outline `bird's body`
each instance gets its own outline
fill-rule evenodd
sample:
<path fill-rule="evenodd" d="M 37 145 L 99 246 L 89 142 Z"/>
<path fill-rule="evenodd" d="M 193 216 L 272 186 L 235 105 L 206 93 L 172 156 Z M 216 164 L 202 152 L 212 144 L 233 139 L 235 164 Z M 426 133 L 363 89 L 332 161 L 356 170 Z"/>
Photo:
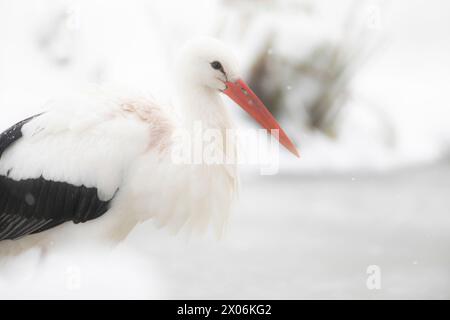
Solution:
<path fill-rule="evenodd" d="M 107 240 L 119 241 L 138 223 L 153 217 L 158 225 L 166 225 L 173 230 L 205 228 L 211 219 L 219 234 L 224 225 L 236 183 L 237 174 L 230 165 L 182 165 L 171 162 L 171 152 L 174 145 L 170 135 L 182 125 L 168 111 L 147 99 L 112 99 L 91 97 L 77 101 L 77 108 L 67 108 L 67 103 L 15 126 L 20 134 L 2 154 L 0 160 L 0 184 L 2 201 L 0 207 L 0 251 L 6 246 L 23 247 L 19 242 L 32 244 L 34 239 L 49 241 L 53 232 L 42 232 L 32 240 L 25 236 L 54 227 L 59 231 L 65 227 L 73 227 L 68 222 L 82 223 L 97 220 L 102 222 L 98 232 Z M 7 214 L 12 211 L 16 222 L 9 220 Z M 26 224 L 32 216 L 40 220 Z M 3 141 L 12 134 L 5 131 Z"/>
<path fill-rule="evenodd" d="M 173 161 L 173 152 L 182 142 L 173 139 L 174 133 L 181 129 L 188 133 L 192 132 L 194 121 L 201 121 L 204 129 L 215 129 L 223 132 L 232 127 L 231 120 L 219 95 L 220 91 L 227 93 L 227 84 L 237 80 L 234 63 L 220 45 L 209 40 L 192 45 L 185 50 L 185 56 L 179 64 L 178 101 L 174 109 L 165 108 L 148 99 L 99 96 L 55 103 L 45 112 L 20 122 L 0 135 L 0 256 L 15 254 L 37 244 L 46 244 L 58 237 L 63 238 L 69 230 L 88 230 L 91 226 L 102 239 L 116 243 L 126 237 L 136 224 L 152 218 L 160 226 L 168 226 L 173 230 L 205 230 L 211 223 L 218 234 L 222 233 L 236 189 L 237 179 L 236 164 L 177 163 Z M 235 147 L 217 142 L 216 149 L 225 154 Z M 222 59 L 221 70 L 211 63 L 211 59 Z M 194 73 L 190 68 L 205 69 Z M 207 62 L 204 66 L 200 63 L 203 59 Z"/>

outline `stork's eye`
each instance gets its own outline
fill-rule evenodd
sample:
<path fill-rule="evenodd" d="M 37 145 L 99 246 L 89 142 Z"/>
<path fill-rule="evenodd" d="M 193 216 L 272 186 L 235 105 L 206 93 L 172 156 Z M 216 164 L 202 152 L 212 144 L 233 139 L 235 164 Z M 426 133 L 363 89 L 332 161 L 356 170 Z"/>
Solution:
<path fill-rule="evenodd" d="M 221 63 L 217 61 L 213 61 L 211 64 L 211 67 L 216 70 L 223 70 L 223 67 Z"/>

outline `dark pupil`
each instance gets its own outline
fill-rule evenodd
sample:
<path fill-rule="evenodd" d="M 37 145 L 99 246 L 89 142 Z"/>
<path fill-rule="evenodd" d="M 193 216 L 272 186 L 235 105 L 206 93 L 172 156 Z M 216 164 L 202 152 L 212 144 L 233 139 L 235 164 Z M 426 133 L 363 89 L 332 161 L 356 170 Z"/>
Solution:
<path fill-rule="evenodd" d="M 222 66 L 220 62 L 216 61 L 215 61 L 211 63 L 212 68 L 217 70 L 221 70 L 222 68 Z"/>

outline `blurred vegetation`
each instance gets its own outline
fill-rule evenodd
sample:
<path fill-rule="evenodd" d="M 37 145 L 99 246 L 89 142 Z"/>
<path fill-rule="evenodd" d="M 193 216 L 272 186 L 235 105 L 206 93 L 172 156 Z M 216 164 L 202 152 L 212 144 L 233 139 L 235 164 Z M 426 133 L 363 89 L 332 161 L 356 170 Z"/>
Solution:
<path fill-rule="evenodd" d="M 376 47 L 367 26 L 367 13 L 363 12 L 365 1 L 355 1 L 349 6 L 346 16 L 337 25 L 331 25 L 330 29 L 340 29 L 340 35 L 337 39 L 333 38 L 319 38 L 308 47 L 302 47 L 305 51 L 297 54 L 286 56 L 277 52 L 277 39 L 283 29 L 275 23 L 260 35 L 259 50 L 248 71 L 249 80 L 250 84 L 275 115 L 292 117 L 302 125 L 314 130 L 318 130 L 331 137 L 336 137 L 339 117 L 351 96 L 351 82 L 363 65 L 370 57 Z M 299 19 L 307 19 L 317 24 L 334 24 L 334 21 L 321 21 L 314 1 L 276 0 L 247 0 L 243 1 L 223 0 L 224 5 L 232 11 L 238 12 L 237 16 L 242 34 L 245 34 L 260 15 L 269 13 L 279 17 L 272 21 L 278 21 L 283 24 L 282 14 L 297 14 Z M 301 47 L 304 40 L 300 37 L 292 37 L 292 48 Z M 314 38 L 315 30 L 301 30 L 304 34 L 309 32 Z M 259 7 L 258 11 L 253 9 Z"/>

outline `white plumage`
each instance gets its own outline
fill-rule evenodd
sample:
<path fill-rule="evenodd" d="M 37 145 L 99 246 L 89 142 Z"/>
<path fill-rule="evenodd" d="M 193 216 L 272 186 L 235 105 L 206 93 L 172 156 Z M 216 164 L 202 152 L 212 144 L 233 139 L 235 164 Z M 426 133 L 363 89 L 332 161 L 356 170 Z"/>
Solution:
<path fill-rule="evenodd" d="M 223 45 L 213 39 L 202 39 L 190 43 L 181 53 L 177 65 L 176 84 L 177 98 L 173 109 L 163 107 L 148 99 L 115 97 L 99 95 L 52 103 L 48 111 L 24 124 L 21 129 L 22 137 L 9 146 L 0 157 L 0 175 L 18 183 L 27 179 L 42 179 L 52 182 L 59 182 L 77 187 L 96 188 L 100 201 L 111 201 L 109 210 L 100 217 L 79 225 L 67 222 L 45 231 L 28 235 L 20 239 L 5 239 L 0 242 L 0 255 L 15 254 L 34 245 L 59 241 L 71 230 L 85 234 L 89 228 L 102 239 L 115 243 L 121 240 L 139 223 L 152 218 L 159 226 L 167 226 L 176 232 L 182 229 L 204 231 L 211 224 L 218 235 L 222 234 L 236 189 L 237 173 L 235 164 L 179 164 L 172 162 L 171 151 L 180 143 L 172 139 L 174 132 L 180 129 L 191 131 L 194 121 L 201 121 L 204 128 L 224 131 L 232 127 L 232 122 L 220 96 L 221 91 L 226 93 L 242 106 L 251 107 L 260 103 L 241 86 L 235 93 L 227 91 L 239 78 L 235 59 Z M 25 194 L 27 206 L 40 201 L 38 194 Z M 259 118 L 246 109 L 252 115 L 266 128 L 274 127 L 271 119 Z M 241 92 L 254 100 L 240 103 Z M 17 221 L 5 215 L 3 226 L 8 229 L 7 219 Z M 230 152 L 218 143 L 223 153 Z"/>

